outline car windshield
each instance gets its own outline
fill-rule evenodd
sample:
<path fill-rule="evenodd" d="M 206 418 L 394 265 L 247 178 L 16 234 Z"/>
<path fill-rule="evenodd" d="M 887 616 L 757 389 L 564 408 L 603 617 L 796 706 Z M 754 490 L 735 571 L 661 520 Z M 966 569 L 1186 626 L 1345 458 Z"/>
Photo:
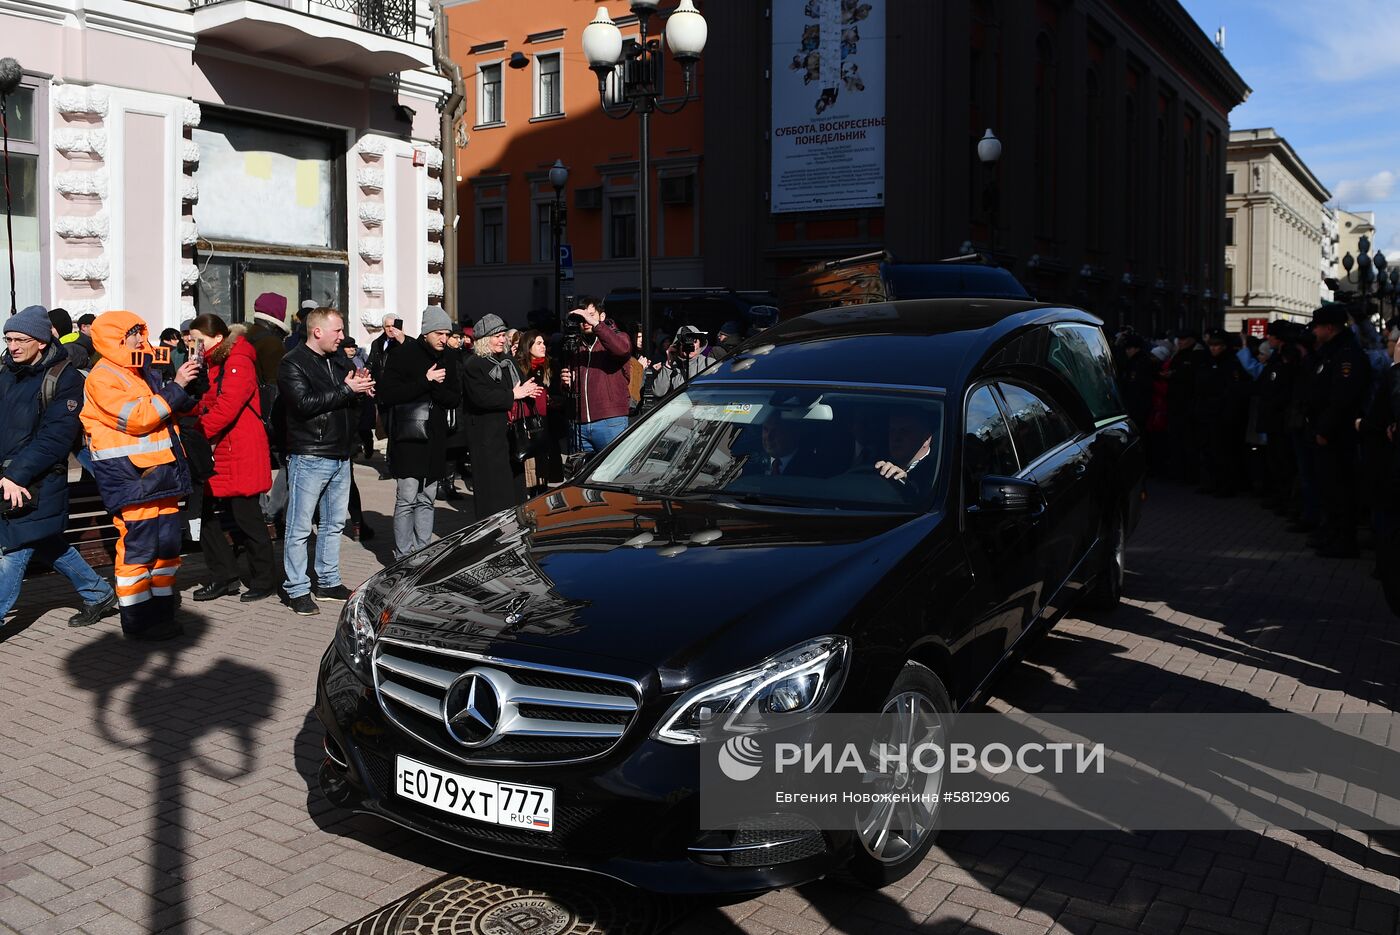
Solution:
<path fill-rule="evenodd" d="M 695 384 L 678 393 L 621 438 L 581 481 L 586 486 L 621 489 L 643 495 L 817 508 L 918 511 L 929 507 L 941 473 L 943 412 L 942 395 L 934 391 L 912 392 L 894 388 L 856 389 L 810 385 L 771 386 L 727 383 Z"/>

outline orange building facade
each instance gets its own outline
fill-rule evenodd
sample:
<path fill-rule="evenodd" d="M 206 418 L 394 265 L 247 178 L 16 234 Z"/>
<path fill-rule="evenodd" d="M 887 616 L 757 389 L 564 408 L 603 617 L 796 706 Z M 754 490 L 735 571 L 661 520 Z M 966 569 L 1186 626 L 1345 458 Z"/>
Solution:
<path fill-rule="evenodd" d="M 589 0 L 448 0 L 449 52 L 462 69 L 467 107 L 457 141 L 459 277 L 459 318 L 470 321 L 490 311 L 519 326 L 533 310 L 554 310 L 555 290 L 549 207 L 556 197 L 547 172 L 560 159 L 570 171 L 563 198 L 567 216 L 562 240 L 573 249 L 574 278 L 563 283 L 565 297 L 637 287 L 639 280 L 637 224 L 640 209 L 638 117 L 613 120 L 601 108 L 596 75 L 589 70 L 581 49 L 581 34 L 600 4 Z M 658 287 L 703 285 L 701 194 L 703 183 L 703 62 L 700 79 L 681 113 L 652 117 L 651 184 L 653 282 Z M 666 76 L 667 108 L 679 105 L 684 89 L 680 69 L 672 63 Z M 622 1 L 609 8 L 625 37 L 638 35 L 638 26 Z"/>

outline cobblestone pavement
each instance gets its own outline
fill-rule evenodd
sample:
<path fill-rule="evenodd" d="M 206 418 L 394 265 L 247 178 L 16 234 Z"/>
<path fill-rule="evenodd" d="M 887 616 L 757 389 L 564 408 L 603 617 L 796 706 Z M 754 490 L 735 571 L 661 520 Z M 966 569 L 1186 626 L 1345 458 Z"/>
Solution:
<path fill-rule="evenodd" d="M 0 632 L 0 929 L 19 932 L 331 932 L 451 872 L 507 884 L 529 873 L 507 863 L 470 859 L 367 818 L 349 818 L 327 807 L 313 787 L 321 737 L 310 715 L 315 667 L 335 624 L 334 612 L 301 619 L 275 603 L 188 602 L 203 569 L 196 557 L 181 574 L 186 637 L 148 647 L 121 641 L 114 620 L 84 631 L 63 626 L 75 595 L 52 574 L 27 583 L 20 606 Z M 1091 621 L 1067 620 L 999 681 L 990 709 L 1039 711 L 1374 711 L 1395 709 L 1400 686 L 1400 624 L 1389 615 L 1363 561 L 1313 560 L 1281 522 L 1249 502 L 1209 500 L 1170 487 L 1157 489 L 1129 551 L 1128 599 L 1117 612 Z M 687 906 L 676 933 L 970 932 L 1037 933 L 1395 933 L 1400 915 L 1400 839 L 1324 834 L 947 832 L 921 868 L 898 884 L 870 893 L 838 878 L 733 904 Z M 390 554 L 392 487 L 359 465 L 358 481 L 379 536 L 371 543 L 344 542 L 343 568 L 353 587 Z M 439 513 L 439 532 L 459 527 L 466 516 L 445 503 Z"/>

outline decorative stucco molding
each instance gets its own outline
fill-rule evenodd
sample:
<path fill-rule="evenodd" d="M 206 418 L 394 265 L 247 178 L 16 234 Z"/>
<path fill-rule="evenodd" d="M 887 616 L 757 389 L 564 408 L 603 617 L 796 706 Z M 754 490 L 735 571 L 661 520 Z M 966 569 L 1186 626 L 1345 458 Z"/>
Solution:
<path fill-rule="evenodd" d="M 109 95 L 107 88 L 72 85 L 62 85 L 54 88 L 54 97 L 55 105 L 60 113 L 76 115 L 93 114 L 105 117 L 108 112 Z"/>
<path fill-rule="evenodd" d="M 360 139 L 356 147 L 362 158 L 369 159 L 379 159 L 383 154 L 386 147 L 386 141 L 383 137 L 368 135 Z"/>
<path fill-rule="evenodd" d="M 442 276 L 438 274 L 430 274 L 427 278 L 427 292 L 430 297 L 442 297 L 444 293 L 444 281 Z"/>
<path fill-rule="evenodd" d="M 375 295 L 382 295 L 384 290 L 384 279 L 383 275 L 377 274 L 363 274 L 360 278 L 361 288 L 365 293 Z"/>
<path fill-rule="evenodd" d="M 90 153 L 100 158 L 105 158 L 107 143 L 107 134 L 105 130 L 97 129 L 90 130 L 66 128 L 54 130 L 53 143 L 55 150 L 66 153 Z"/>
<path fill-rule="evenodd" d="M 364 237 L 359 240 L 358 252 L 361 257 L 370 262 L 379 262 L 383 257 L 383 239 L 379 237 Z"/>
<path fill-rule="evenodd" d="M 181 140 L 182 161 L 187 164 L 198 164 L 200 161 L 200 149 L 198 144 L 192 140 Z"/>
<path fill-rule="evenodd" d="M 362 223 L 367 227 L 377 227 L 383 224 L 385 216 L 385 207 L 381 203 L 361 202 L 358 208 L 358 215 Z"/>
<path fill-rule="evenodd" d="M 199 279 L 199 271 L 196 265 L 192 262 L 183 262 L 180 267 L 180 279 L 182 287 L 189 287 L 194 285 Z"/>
<path fill-rule="evenodd" d="M 75 320 L 83 315 L 88 314 L 98 315 L 107 310 L 108 303 L 103 300 L 83 300 L 75 301 L 70 299 L 63 301 L 62 305 L 69 313 L 72 319 Z"/>
<path fill-rule="evenodd" d="M 77 239 L 92 238 L 104 240 L 108 238 L 110 227 L 110 220 L 106 211 L 102 211 L 92 216 L 86 217 L 65 216 L 54 219 L 54 230 L 63 239 Z"/>
<path fill-rule="evenodd" d="M 196 127 L 200 125 L 202 114 L 200 106 L 196 103 L 192 101 L 187 100 L 183 102 L 182 119 L 184 127 Z"/>
<path fill-rule="evenodd" d="M 384 186 L 384 170 L 376 168 L 361 168 L 356 171 L 356 182 L 359 187 L 368 191 L 381 191 Z"/>
<path fill-rule="evenodd" d="M 182 219 L 181 224 L 181 244 L 184 246 L 191 246 L 196 244 L 198 240 L 198 232 L 197 223 L 192 219 Z"/>
<path fill-rule="evenodd" d="M 426 196 L 429 201 L 441 201 L 443 197 L 443 185 L 441 179 L 428 179 L 425 186 Z"/>
<path fill-rule="evenodd" d="M 182 177 L 180 180 L 181 194 L 182 201 L 186 203 L 196 203 L 199 198 L 199 186 L 195 179 L 188 177 Z"/>
<path fill-rule="evenodd" d="M 108 196 L 108 171 L 104 168 L 93 171 L 70 170 L 54 174 L 54 188 L 62 194 L 73 196 L 94 196 L 104 199 Z"/>
<path fill-rule="evenodd" d="M 429 265 L 442 266 L 445 256 L 443 245 L 441 243 L 431 242 L 427 244 L 426 257 Z"/>
<path fill-rule="evenodd" d="M 442 150 L 437 147 L 429 145 L 425 147 L 426 161 L 427 166 L 432 169 L 441 169 L 444 157 Z"/>
<path fill-rule="evenodd" d="M 109 263 L 106 257 L 99 257 L 87 259 L 66 259 L 57 261 L 56 268 L 60 278 L 66 281 L 105 281 L 109 274 Z"/>
<path fill-rule="evenodd" d="M 425 221 L 427 231 L 431 233 L 441 233 L 444 229 L 444 216 L 442 212 L 438 211 L 427 212 Z"/>

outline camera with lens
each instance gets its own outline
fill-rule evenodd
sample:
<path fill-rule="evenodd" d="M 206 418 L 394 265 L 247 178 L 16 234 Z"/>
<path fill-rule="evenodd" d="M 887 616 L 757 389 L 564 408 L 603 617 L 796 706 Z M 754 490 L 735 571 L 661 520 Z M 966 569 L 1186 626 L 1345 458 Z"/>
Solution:
<path fill-rule="evenodd" d="M 704 336 L 694 326 L 686 325 L 677 331 L 672 342 L 671 349 L 677 357 L 687 357 L 694 352 L 701 343 Z"/>

